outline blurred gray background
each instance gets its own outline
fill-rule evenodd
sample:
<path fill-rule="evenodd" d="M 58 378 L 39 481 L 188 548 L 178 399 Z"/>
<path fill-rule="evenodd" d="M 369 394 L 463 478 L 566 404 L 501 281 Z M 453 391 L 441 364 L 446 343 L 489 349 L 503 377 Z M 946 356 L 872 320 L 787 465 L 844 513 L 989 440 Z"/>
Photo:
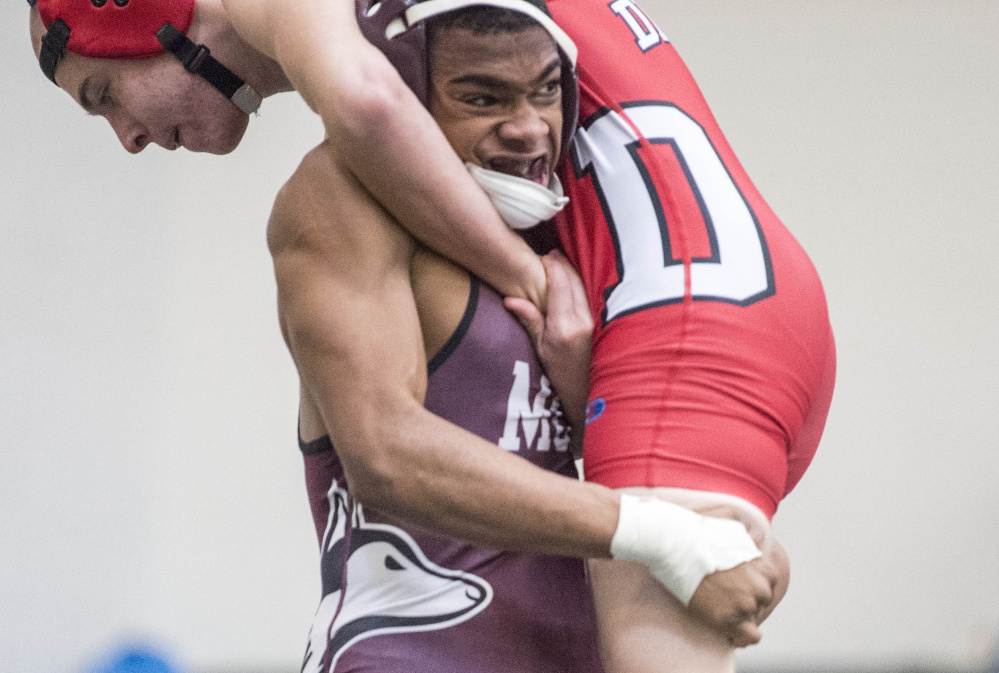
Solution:
<path fill-rule="evenodd" d="M 321 126 L 293 93 L 268 100 L 235 154 L 220 158 L 151 149 L 134 158 L 123 152 L 104 121 L 88 117 L 39 73 L 27 39 L 25 2 L 4 2 L 0 8 L 2 83 L 8 109 L 0 121 L 0 662 L 4 673 L 81 672 L 123 641 L 149 642 L 169 653 L 184 671 L 297 671 L 319 592 L 317 553 L 295 439 L 297 383 L 275 324 L 274 286 L 263 234 L 273 196 L 306 151 L 321 139 Z M 764 642 L 741 656 L 744 670 L 904 670 L 981 671 L 991 667 L 999 633 L 999 352 L 999 46 L 999 4 L 993 0 L 654 0 L 644 6 L 686 59 L 740 159 L 762 192 L 811 255 L 824 281 L 839 347 L 839 382 L 823 443 L 810 470 L 774 520 L 792 561 L 791 592 L 764 628 Z"/>

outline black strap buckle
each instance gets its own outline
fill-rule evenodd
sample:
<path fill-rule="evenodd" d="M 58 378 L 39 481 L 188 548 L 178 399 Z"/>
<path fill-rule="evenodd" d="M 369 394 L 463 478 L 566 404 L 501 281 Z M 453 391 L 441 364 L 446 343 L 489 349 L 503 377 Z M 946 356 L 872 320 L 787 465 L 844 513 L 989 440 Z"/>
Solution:
<path fill-rule="evenodd" d="M 192 42 L 179 30 L 170 23 L 165 23 L 156 34 L 158 40 L 168 52 L 172 53 L 182 64 L 187 71 L 197 74 L 199 68 L 210 54 L 210 50 L 203 44 L 199 45 Z"/>
<path fill-rule="evenodd" d="M 165 23 L 155 36 L 167 51 L 175 56 L 187 71 L 204 79 L 247 114 L 255 112 L 260 104 L 260 97 L 234 73 L 211 56 L 209 48 L 202 44 L 196 44 L 170 23 Z"/>
<path fill-rule="evenodd" d="M 202 44 L 197 44 L 192 52 L 189 52 L 181 62 L 189 72 L 197 74 L 202 64 L 206 58 L 210 56 L 210 51 L 208 47 Z"/>

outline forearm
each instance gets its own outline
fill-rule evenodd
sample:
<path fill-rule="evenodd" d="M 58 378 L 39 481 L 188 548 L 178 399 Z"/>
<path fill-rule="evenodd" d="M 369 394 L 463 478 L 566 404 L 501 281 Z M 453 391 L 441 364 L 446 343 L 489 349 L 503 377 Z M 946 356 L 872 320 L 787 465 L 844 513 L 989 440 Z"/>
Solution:
<path fill-rule="evenodd" d="M 354 440 L 366 443 L 340 453 L 351 489 L 362 503 L 403 520 L 488 547 L 583 557 L 609 557 L 610 543 L 617 525 L 619 496 L 614 491 L 546 471 L 414 405 L 387 420 L 381 408 L 381 430 L 371 434 L 377 438 L 370 444 L 360 438 L 356 426 L 351 429 Z"/>
<path fill-rule="evenodd" d="M 322 148 L 310 156 L 280 196 L 273 212 L 269 242 L 274 255 L 282 330 L 302 380 L 303 390 L 337 450 L 352 490 L 360 501 L 393 516 L 489 546 L 584 556 L 607 556 L 617 521 L 617 496 L 611 490 L 548 472 L 430 413 L 423 406 L 428 367 L 410 275 L 412 240 L 388 220 L 376 206 L 356 192 L 353 181 L 333 168 Z M 324 219 L 325 227 L 310 226 L 315 217 Z"/>
<path fill-rule="evenodd" d="M 384 56 L 364 39 L 355 25 L 352 2 L 294 2 L 276 28 L 273 44 L 274 53 L 294 87 L 323 119 L 330 141 L 346 166 L 365 187 L 408 231 L 432 248 L 479 275 L 506 295 L 524 297 L 542 306 L 544 301 L 544 272 L 536 256 L 523 241 L 506 227 L 485 195 L 468 174 L 432 118 Z M 304 11 L 307 4 L 323 4 L 323 11 Z"/>
<path fill-rule="evenodd" d="M 478 275 L 504 295 L 524 298 L 539 306 L 544 306 L 545 283 L 544 271 L 536 254 L 502 222 L 485 193 L 474 182 L 428 113 L 407 89 L 398 97 L 398 104 L 387 103 L 365 115 L 379 122 L 351 133 L 342 133 L 334 142 L 349 168 L 382 205 L 412 234 L 428 246 Z"/>

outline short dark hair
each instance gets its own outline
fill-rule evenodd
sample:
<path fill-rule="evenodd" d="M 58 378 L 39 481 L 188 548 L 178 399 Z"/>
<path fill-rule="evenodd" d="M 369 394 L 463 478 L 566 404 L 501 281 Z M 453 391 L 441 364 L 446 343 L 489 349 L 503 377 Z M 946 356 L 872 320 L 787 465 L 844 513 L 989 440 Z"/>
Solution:
<path fill-rule="evenodd" d="M 534 27 L 542 26 L 536 20 L 521 12 L 489 5 L 475 5 L 430 17 L 426 23 L 427 46 L 432 51 L 435 47 L 440 31 L 451 29 L 462 29 L 469 30 L 478 35 L 484 35 L 502 33 L 519 33 Z"/>
<path fill-rule="evenodd" d="M 429 31 L 433 33 L 439 30 L 456 28 L 470 30 L 477 34 L 485 34 L 509 32 L 518 32 L 540 25 L 537 21 L 526 14 L 518 11 L 487 5 L 475 5 L 444 13 L 433 17 L 427 21 Z"/>

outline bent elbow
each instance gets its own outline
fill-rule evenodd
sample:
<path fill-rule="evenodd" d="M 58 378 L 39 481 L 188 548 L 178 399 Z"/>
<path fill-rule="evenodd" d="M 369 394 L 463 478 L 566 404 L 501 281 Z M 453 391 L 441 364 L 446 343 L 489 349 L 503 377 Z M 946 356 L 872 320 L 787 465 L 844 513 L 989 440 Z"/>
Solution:
<path fill-rule="evenodd" d="M 407 508 L 407 495 L 411 490 L 413 471 L 407 463 L 406 452 L 398 450 L 391 432 L 377 431 L 360 441 L 356 441 L 339 452 L 345 475 L 353 497 L 363 505 L 391 515 L 397 515 Z"/>
<path fill-rule="evenodd" d="M 332 422 L 329 429 L 352 495 L 359 503 L 388 515 L 404 518 L 415 509 L 420 509 L 424 496 L 424 488 L 427 478 L 426 448 L 418 438 L 430 415 L 411 394 L 383 394 L 368 389 L 364 395 L 364 402 L 344 408 L 341 404 L 341 412 L 330 419 L 351 419 L 345 423 Z"/>
<path fill-rule="evenodd" d="M 381 136 L 389 125 L 397 118 L 404 106 L 404 98 L 414 96 L 392 66 L 386 62 L 366 59 L 348 76 L 337 102 L 336 124 L 339 134 L 345 134 L 349 140 L 364 142 Z"/>
<path fill-rule="evenodd" d="M 366 507 L 378 510 L 391 515 L 397 508 L 398 475 L 390 461 L 367 459 L 360 461 L 344 461 L 345 475 L 352 495 L 356 501 Z"/>

